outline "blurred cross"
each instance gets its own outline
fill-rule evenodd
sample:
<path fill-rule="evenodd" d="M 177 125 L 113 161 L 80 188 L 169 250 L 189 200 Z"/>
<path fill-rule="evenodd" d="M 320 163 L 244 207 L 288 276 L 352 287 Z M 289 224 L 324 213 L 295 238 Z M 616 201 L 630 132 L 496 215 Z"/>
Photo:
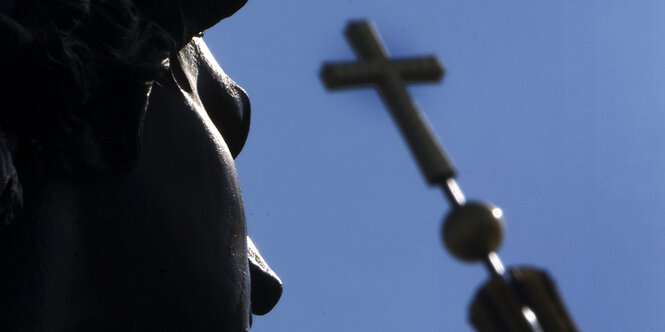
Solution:
<path fill-rule="evenodd" d="M 355 21 L 348 24 L 345 34 L 361 61 L 324 64 L 321 75 L 328 89 L 335 89 L 370 85 L 374 85 L 378 90 L 405 138 L 429 185 L 442 185 L 450 201 L 455 205 L 463 204 L 464 198 L 454 180 L 455 171 L 429 124 L 410 97 L 406 89 L 406 84 L 413 82 L 434 82 L 442 80 L 444 69 L 436 57 L 432 56 L 418 58 L 390 59 L 372 23 L 365 21 Z"/>
<path fill-rule="evenodd" d="M 444 221 L 442 237 L 447 248 L 454 256 L 464 261 L 483 261 L 490 272 L 490 280 L 479 290 L 470 309 L 470 320 L 479 331 L 549 332 L 554 331 L 577 332 L 577 328 L 567 312 L 553 281 L 546 272 L 532 268 L 512 268 L 506 272 L 496 252 L 499 248 L 503 237 L 503 226 L 502 211 L 493 205 L 480 202 L 466 202 L 462 193 L 454 179 L 455 171 L 425 118 L 419 111 L 406 90 L 405 84 L 409 82 L 439 81 L 443 75 L 443 68 L 435 57 L 394 60 L 390 60 L 372 24 L 363 20 L 348 24 L 346 34 L 361 62 L 326 64 L 320 74 L 328 88 L 332 89 L 365 85 L 375 85 L 391 112 L 429 184 L 442 186 L 453 207 Z"/>

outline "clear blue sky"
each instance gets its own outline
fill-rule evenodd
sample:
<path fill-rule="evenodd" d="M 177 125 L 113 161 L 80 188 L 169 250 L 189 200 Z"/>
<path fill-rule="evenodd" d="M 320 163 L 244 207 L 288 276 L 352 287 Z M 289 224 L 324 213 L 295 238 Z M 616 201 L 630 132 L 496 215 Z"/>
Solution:
<path fill-rule="evenodd" d="M 467 197 L 494 202 L 504 210 L 508 232 L 499 254 L 507 265 L 535 265 L 550 270 L 578 326 L 585 331 L 665 331 L 665 219 L 665 1 L 470 1 L 426 0 L 398 1 L 372 0 L 264 1 L 250 0 L 244 9 L 208 32 L 205 38 L 224 69 L 249 92 L 253 107 L 252 127 L 247 145 L 237 160 L 251 236 L 284 283 L 284 297 L 271 314 L 255 319 L 253 331 L 325 332 L 330 331 L 472 331 L 467 322 L 467 307 L 486 274 L 482 267 L 460 263 L 446 253 L 438 237 L 441 220 L 450 208 L 439 190 L 427 187 L 390 117 L 373 90 L 327 93 L 317 75 L 323 61 L 356 59 L 341 32 L 349 19 L 373 18 L 392 56 L 436 54 L 449 70 L 443 84 L 412 86 L 410 91 L 435 128 L 459 170 L 458 180 Z"/>

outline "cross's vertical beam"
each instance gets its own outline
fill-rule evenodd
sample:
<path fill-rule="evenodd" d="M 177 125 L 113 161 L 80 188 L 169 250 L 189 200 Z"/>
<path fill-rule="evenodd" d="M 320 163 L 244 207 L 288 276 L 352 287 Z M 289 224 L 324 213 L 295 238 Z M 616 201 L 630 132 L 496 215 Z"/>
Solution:
<path fill-rule="evenodd" d="M 355 63 L 349 62 L 343 63 L 327 64 L 322 68 L 321 76 L 329 89 L 346 88 L 356 86 L 373 85 L 377 88 L 397 125 L 405 138 L 424 176 L 429 184 L 443 186 L 454 205 L 463 203 L 463 196 L 454 181 L 455 170 L 426 119 L 409 96 L 405 83 L 418 82 L 440 81 L 445 70 L 435 57 L 391 60 L 377 33 L 372 24 L 366 21 L 358 21 L 349 23 L 345 34 L 360 61 Z"/>

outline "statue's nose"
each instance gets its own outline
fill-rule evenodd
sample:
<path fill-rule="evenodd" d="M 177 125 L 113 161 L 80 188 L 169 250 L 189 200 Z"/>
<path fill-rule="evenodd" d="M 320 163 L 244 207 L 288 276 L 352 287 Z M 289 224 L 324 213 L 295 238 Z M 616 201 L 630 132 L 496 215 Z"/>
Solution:
<path fill-rule="evenodd" d="M 251 282 L 251 309 L 253 314 L 258 315 L 265 315 L 276 305 L 280 298 L 282 293 L 282 283 L 280 279 L 268 265 L 259 252 L 249 237 L 247 236 L 249 265 Z"/>

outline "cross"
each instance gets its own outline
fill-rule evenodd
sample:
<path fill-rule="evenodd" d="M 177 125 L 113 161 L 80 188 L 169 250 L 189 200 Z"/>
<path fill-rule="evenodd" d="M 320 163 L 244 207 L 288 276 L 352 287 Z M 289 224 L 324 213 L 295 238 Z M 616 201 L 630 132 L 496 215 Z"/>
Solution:
<path fill-rule="evenodd" d="M 492 277 L 478 293 L 471 307 L 471 321 L 478 330 L 525 331 L 578 331 L 547 273 L 533 268 L 515 268 L 506 273 L 496 251 L 499 247 L 503 236 L 502 210 L 488 204 L 479 202 L 465 203 L 465 198 L 454 179 L 455 171 L 431 128 L 410 97 L 405 87 L 405 83 L 439 81 L 445 72 L 436 57 L 429 57 L 391 60 L 372 24 L 366 21 L 349 22 L 345 34 L 361 61 L 325 64 L 321 72 L 321 77 L 329 89 L 335 89 L 359 86 L 374 85 L 382 96 L 429 184 L 442 186 L 453 208 L 445 219 L 442 235 L 446 246 L 453 255 L 465 261 L 484 261 Z"/>
<path fill-rule="evenodd" d="M 434 82 L 442 80 L 444 69 L 436 57 L 432 56 L 419 58 L 391 59 L 372 23 L 365 21 L 352 21 L 347 26 L 345 34 L 360 61 L 354 62 L 328 63 L 322 68 L 321 76 L 328 89 L 336 89 L 372 85 L 376 87 L 405 138 L 424 176 L 429 184 L 443 186 L 448 198 L 454 206 L 464 204 L 464 196 L 454 180 L 456 172 L 426 119 L 409 96 L 405 84 L 412 82 Z"/>

